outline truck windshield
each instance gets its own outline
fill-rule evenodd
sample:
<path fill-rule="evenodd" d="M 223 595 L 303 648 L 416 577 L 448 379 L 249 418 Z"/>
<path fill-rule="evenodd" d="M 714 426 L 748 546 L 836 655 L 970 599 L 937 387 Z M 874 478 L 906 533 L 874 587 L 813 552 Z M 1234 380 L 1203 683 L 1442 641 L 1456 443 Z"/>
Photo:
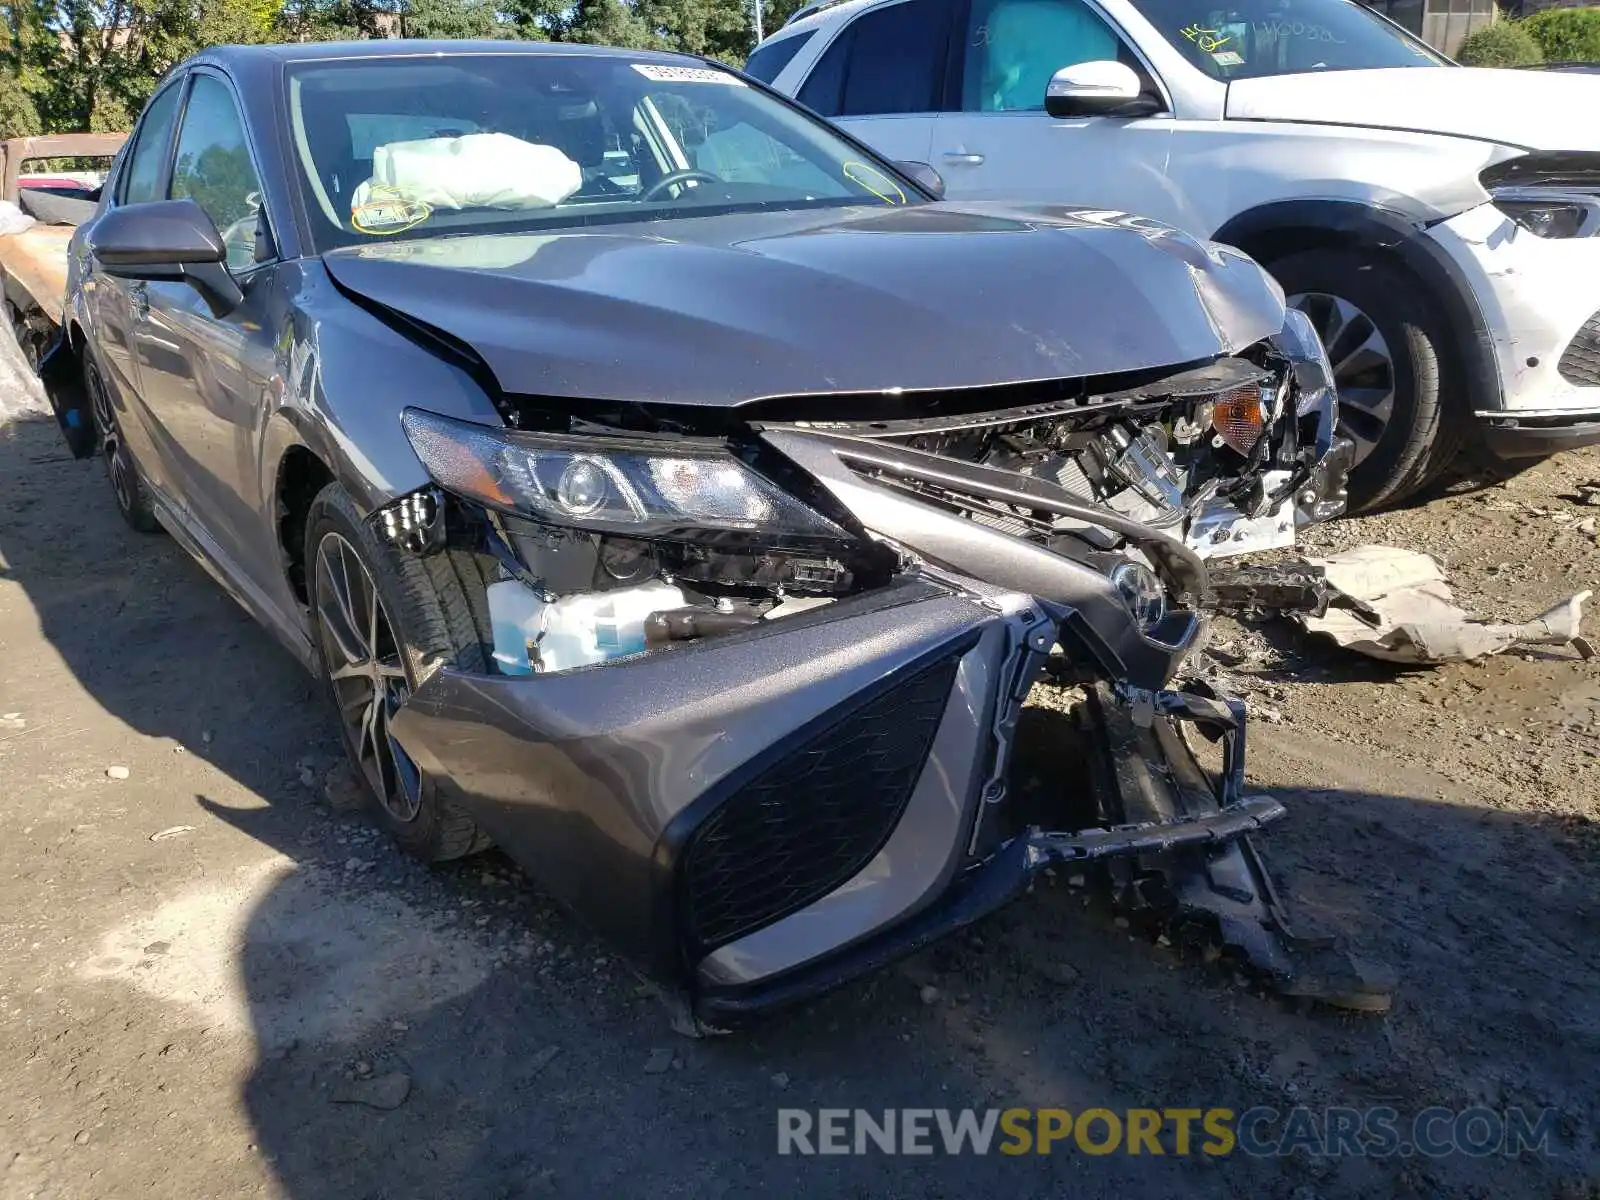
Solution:
<path fill-rule="evenodd" d="M 719 212 L 856 204 L 908 204 L 926 199 L 908 184 L 817 122 L 717 67 L 638 56 L 530 53 L 370 57 L 295 64 L 289 72 L 289 117 L 301 182 L 319 250 L 384 238 L 543 229 L 620 221 L 661 220 Z"/>
<path fill-rule="evenodd" d="M 1222 6 L 1211 0 L 1135 0 L 1138 10 L 1187 58 L 1212 78 L 1222 80 L 1334 70 L 1450 65 L 1422 42 L 1352 0 L 1245 0 Z"/>

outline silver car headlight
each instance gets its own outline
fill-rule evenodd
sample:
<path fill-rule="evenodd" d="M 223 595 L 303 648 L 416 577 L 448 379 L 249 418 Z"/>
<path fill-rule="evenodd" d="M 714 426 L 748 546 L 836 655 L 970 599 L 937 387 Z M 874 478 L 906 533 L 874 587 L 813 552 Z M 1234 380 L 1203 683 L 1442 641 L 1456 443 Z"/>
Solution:
<path fill-rule="evenodd" d="M 849 541 L 849 533 L 745 464 L 721 444 L 604 436 L 528 433 L 460 421 L 409 407 L 402 415 L 402 425 L 416 453 L 433 480 L 445 490 L 500 511 L 566 527 L 633 536 L 690 538 L 707 533 L 742 534 L 759 541 Z"/>

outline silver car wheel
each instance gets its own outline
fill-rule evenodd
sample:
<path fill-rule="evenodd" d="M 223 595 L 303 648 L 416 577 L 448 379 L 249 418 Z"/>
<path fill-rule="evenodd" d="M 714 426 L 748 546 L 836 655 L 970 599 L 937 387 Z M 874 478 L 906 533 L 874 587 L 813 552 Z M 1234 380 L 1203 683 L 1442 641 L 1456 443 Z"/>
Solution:
<path fill-rule="evenodd" d="M 420 771 L 389 734 L 390 719 L 409 695 L 409 683 L 401 661 L 400 648 L 370 573 L 354 547 L 338 532 L 328 532 L 318 543 L 315 568 L 316 615 L 323 659 L 334 693 L 341 723 L 363 774 L 388 813 L 403 824 L 415 820 L 421 808 Z"/>
<path fill-rule="evenodd" d="M 1355 441 L 1355 462 L 1360 463 L 1371 454 L 1390 425 L 1396 401 L 1396 363 L 1386 340 L 1370 316 L 1347 299 L 1320 292 L 1302 292 L 1287 297 L 1288 305 L 1301 311 L 1312 321 L 1328 353 L 1339 398 L 1341 428 Z"/>

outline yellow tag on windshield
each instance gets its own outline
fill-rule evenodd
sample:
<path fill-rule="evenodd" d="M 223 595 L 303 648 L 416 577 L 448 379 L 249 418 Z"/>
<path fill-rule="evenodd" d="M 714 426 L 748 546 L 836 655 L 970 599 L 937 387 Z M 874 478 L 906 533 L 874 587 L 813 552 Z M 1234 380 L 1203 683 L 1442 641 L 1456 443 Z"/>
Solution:
<path fill-rule="evenodd" d="M 907 198 L 903 190 L 895 181 L 880 170 L 866 163 L 857 161 L 849 161 L 844 163 L 841 169 L 845 177 L 882 199 L 888 205 L 903 205 L 907 203 Z"/>
<path fill-rule="evenodd" d="M 383 236 L 397 234 L 415 227 L 428 219 L 433 211 L 433 206 L 423 201 L 406 199 L 393 188 L 373 186 L 365 202 L 354 206 L 351 213 L 351 224 L 357 231 L 376 236 Z"/>

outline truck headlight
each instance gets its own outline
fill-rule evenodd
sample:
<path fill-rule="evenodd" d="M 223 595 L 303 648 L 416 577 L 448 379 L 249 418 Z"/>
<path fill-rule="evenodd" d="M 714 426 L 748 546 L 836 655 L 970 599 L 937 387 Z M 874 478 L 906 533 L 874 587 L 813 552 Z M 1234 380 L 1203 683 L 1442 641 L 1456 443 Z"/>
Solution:
<path fill-rule="evenodd" d="M 1542 195 L 1535 189 L 1515 193 L 1502 191 L 1494 194 L 1493 205 L 1522 228 L 1540 238 L 1556 240 L 1583 236 L 1600 231 L 1600 201 L 1586 196 L 1563 196 Z"/>
<path fill-rule="evenodd" d="M 421 462 L 439 487 L 497 510 L 561 526 L 634 536 L 692 539 L 707 532 L 742 534 L 763 542 L 853 541 L 847 532 L 740 461 L 721 443 L 652 440 L 647 438 L 528 433 L 456 420 L 410 407 L 402 415 L 402 425 Z"/>

